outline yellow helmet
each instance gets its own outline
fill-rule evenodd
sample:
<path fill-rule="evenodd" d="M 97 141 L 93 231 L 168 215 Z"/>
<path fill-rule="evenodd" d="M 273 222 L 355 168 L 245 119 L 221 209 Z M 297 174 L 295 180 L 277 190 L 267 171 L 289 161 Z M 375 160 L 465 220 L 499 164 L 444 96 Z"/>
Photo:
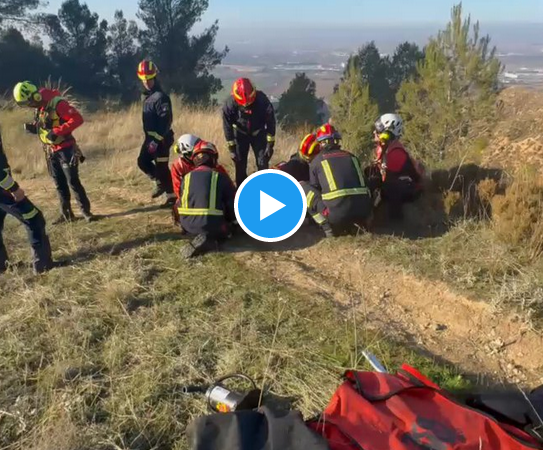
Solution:
<path fill-rule="evenodd" d="M 16 84 L 13 91 L 13 95 L 15 100 L 18 105 L 23 106 L 27 106 L 33 103 L 37 103 L 41 102 L 42 98 L 37 86 L 28 81 L 24 81 Z"/>

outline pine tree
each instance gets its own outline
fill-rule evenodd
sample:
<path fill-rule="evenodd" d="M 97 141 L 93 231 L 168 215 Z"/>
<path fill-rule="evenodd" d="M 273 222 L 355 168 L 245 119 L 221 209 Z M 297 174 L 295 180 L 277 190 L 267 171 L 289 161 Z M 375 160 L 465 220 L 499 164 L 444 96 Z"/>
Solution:
<path fill-rule="evenodd" d="M 419 48 L 417 44 L 408 42 L 404 42 L 397 47 L 392 57 L 389 67 L 389 73 L 388 78 L 390 87 L 394 95 L 397 93 L 402 83 L 417 76 L 417 67 L 420 61 L 424 60 L 424 52 Z"/>
<path fill-rule="evenodd" d="M 318 108 L 318 100 L 316 96 L 316 86 L 315 82 L 307 77 L 305 73 L 297 73 L 294 79 L 292 80 L 288 89 L 280 98 L 277 113 L 278 119 L 286 129 L 293 129 L 304 126 L 307 128 L 309 126 L 313 127 L 319 125 Z"/>
<path fill-rule="evenodd" d="M 371 153 L 373 125 L 378 116 L 379 111 L 377 106 L 370 96 L 370 90 L 368 85 L 364 80 L 357 66 L 352 61 L 347 70 L 343 81 L 338 87 L 332 98 L 332 119 L 334 124 L 342 133 L 345 146 L 349 150 L 365 156 Z"/>
<path fill-rule="evenodd" d="M 45 20 L 48 33 L 51 40 L 50 56 L 62 75 L 63 80 L 74 88 L 74 90 L 85 96 L 94 97 L 99 95 L 105 88 L 107 80 L 107 33 L 108 25 L 106 20 L 100 20 L 98 14 L 91 12 L 86 4 L 76 0 L 67 0 L 62 4 L 57 16 L 50 14 Z"/>
<path fill-rule="evenodd" d="M 139 61 L 141 52 L 137 44 L 139 31 L 135 21 L 130 21 L 125 18 L 122 11 L 115 11 L 114 22 L 109 28 L 108 33 L 108 42 L 109 50 L 108 55 L 109 69 L 110 73 L 113 78 L 113 88 L 115 92 L 119 92 L 122 101 L 126 102 L 136 99 L 139 91 L 139 83 L 135 75 L 136 68 Z"/>
<path fill-rule="evenodd" d="M 350 70 L 351 64 L 359 70 L 363 82 L 367 84 L 371 99 L 378 105 L 380 113 L 386 113 L 391 112 L 394 108 L 395 103 L 394 94 L 389 84 L 390 60 L 386 57 L 382 57 L 375 43 L 373 41 L 360 48 L 356 54 L 350 57 L 347 66 L 346 73 Z"/>
<path fill-rule="evenodd" d="M 472 27 L 470 18 L 463 20 L 461 3 L 452 9 L 451 20 L 447 27 L 431 40 L 426 49 L 424 60 L 418 65 L 418 79 L 409 81 L 403 84 L 398 94 L 399 109 L 406 122 L 406 132 L 405 139 L 414 151 L 428 160 L 443 161 L 454 146 L 479 133 L 490 125 L 494 119 L 495 106 L 499 83 L 499 76 L 502 66 L 495 54 L 496 49 L 490 47 L 490 37 L 480 37 L 478 22 Z"/>
<path fill-rule="evenodd" d="M 20 31 L 13 28 L 9 28 L 0 34 L 0 73 L 2 73 L 0 80 L 0 91 L 4 92 L 11 91 L 16 82 L 29 78 L 28 62 L 32 61 L 32 68 L 31 73 L 32 79 L 38 82 L 46 81 L 50 76 L 54 76 L 53 67 L 52 63 L 46 54 L 43 46 L 29 42 L 23 36 Z"/>
<path fill-rule="evenodd" d="M 6 22 L 17 22 L 27 20 L 29 11 L 37 9 L 43 3 L 39 0 L 0 0 L 0 25 Z"/>
<path fill-rule="evenodd" d="M 140 0 L 138 17 L 142 20 L 146 28 L 141 32 L 141 39 L 146 55 L 156 63 L 161 72 L 161 78 L 167 88 L 185 97 L 188 102 L 210 103 L 212 96 L 222 88 L 222 82 L 211 73 L 227 54 L 228 48 L 218 52 L 214 47 L 215 40 L 218 30 L 218 21 L 198 35 L 188 35 L 193 27 L 199 20 L 208 7 L 208 0 Z"/>

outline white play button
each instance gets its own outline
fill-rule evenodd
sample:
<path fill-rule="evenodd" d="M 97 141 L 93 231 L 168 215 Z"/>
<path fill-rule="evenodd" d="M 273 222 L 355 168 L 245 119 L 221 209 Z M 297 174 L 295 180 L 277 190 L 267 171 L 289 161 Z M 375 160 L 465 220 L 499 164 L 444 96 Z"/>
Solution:
<path fill-rule="evenodd" d="M 272 215 L 287 206 L 262 191 L 260 191 L 260 219 L 261 221 Z"/>

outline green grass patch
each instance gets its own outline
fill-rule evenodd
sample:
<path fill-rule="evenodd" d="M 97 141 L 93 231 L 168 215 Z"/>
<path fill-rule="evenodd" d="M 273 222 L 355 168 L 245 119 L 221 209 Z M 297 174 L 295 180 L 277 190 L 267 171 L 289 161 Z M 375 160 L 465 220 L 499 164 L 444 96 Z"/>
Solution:
<path fill-rule="evenodd" d="M 207 382 L 230 372 L 243 372 L 253 377 L 275 395 L 296 399 L 293 406 L 309 416 L 324 408 L 347 368 L 368 368 L 360 352 L 369 347 L 391 370 L 404 362 L 412 363 L 446 388 L 463 389 L 470 384 L 457 372 L 365 330 L 354 312 L 339 308 L 327 299 L 292 291 L 275 283 L 263 273 L 249 269 L 231 254 L 209 255 L 196 262 L 183 262 L 178 255 L 180 245 L 178 241 L 157 240 L 112 257 L 109 253 L 95 253 L 72 267 L 54 271 L 30 283 L 21 275 L 14 275 L 14 287 L 2 301 L 0 331 L 0 409 L 6 413 L 0 421 L 0 447 L 79 449 L 113 448 L 150 449 L 185 449 L 184 430 L 191 419 L 206 412 L 203 399 L 183 396 L 179 389 L 184 383 Z M 95 238 L 105 245 L 120 238 L 131 240 L 133 231 L 123 227 L 123 236 L 112 236 L 114 223 L 96 223 Z M 80 241 L 85 242 L 91 237 L 83 227 Z"/>

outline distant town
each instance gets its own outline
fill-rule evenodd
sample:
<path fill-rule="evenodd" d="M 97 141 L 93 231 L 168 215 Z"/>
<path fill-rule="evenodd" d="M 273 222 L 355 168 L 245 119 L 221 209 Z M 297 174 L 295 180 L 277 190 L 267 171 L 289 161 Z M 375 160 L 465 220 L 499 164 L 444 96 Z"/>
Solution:
<path fill-rule="evenodd" d="M 225 88 L 224 96 L 232 81 L 240 76 L 247 76 L 253 79 L 259 86 L 277 100 L 288 87 L 290 82 L 296 72 L 304 72 L 316 82 L 318 96 L 326 100 L 333 92 L 334 87 L 341 78 L 348 57 L 360 46 L 374 38 L 383 54 L 393 51 L 395 45 L 405 40 L 414 41 L 423 46 L 427 39 L 418 28 L 405 30 L 385 39 L 379 30 L 368 30 L 364 33 L 355 30 L 349 38 L 346 32 L 340 36 L 335 35 L 313 39 L 306 35 L 301 39 L 289 36 L 286 31 L 281 37 L 272 39 L 264 34 L 250 42 L 231 40 L 229 44 L 230 52 L 222 64 L 214 71 L 223 81 Z M 488 31 L 505 67 L 500 79 L 504 85 L 521 85 L 543 90 L 543 38 L 538 35 L 539 26 L 511 27 L 489 27 Z"/>

